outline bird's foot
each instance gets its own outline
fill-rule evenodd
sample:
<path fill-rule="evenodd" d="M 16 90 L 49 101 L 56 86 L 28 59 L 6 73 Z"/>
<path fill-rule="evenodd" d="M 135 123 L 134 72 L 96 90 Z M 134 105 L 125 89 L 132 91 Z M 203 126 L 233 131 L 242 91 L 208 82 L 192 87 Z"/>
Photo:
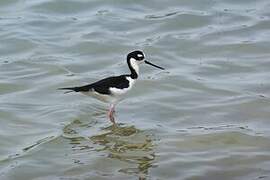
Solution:
<path fill-rule="evenodd" d="M 117 126 L 115 120 L 114 116 L 115 112 L 115 105 L 113 104 L 111 104 L 110 107 L 108 114 L 110 120 L 113 124 L 114 128 L 115 127 Z"/>
<path fill-rule="evenodd" d="M 112 125 L 116 127 L 117 125 L 115 121 L 114 115 L 115 111 L 114 110 L 110 110 L 108 115 L 110 120 L 110 121 L 114 124 Z"/>

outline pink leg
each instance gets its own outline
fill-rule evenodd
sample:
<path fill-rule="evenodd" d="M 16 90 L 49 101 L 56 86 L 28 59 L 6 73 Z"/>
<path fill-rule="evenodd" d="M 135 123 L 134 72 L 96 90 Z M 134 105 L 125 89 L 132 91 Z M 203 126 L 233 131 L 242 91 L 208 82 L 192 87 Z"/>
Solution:
<path fill-rule="evenodd" d="M 113 104 L 109 106 L 111 107 L 110 108 L 108 114 L 110 121 L 114 124 L 112 125 L 116 125 L 114 116 L 115 110 L 115 105 Z"/>

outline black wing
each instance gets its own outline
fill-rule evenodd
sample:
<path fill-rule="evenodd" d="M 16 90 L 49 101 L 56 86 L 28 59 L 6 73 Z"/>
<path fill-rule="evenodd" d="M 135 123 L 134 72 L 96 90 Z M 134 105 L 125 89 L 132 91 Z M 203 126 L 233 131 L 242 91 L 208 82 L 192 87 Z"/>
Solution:
<path fill-rule="evenodd" d="M 60 88 L 62 90 L 69 90 L 77 92 L 85 92 L 93 90 L 101 94 L 111 94 L 110 90 L 109 89 L 110 87 L 114 87 L 119 89 L 123 89 L 128 87 L 129 85 L 129 81 L 125 78 L 129 75 L 122 75 L 120 76 L 115 76 L 106 78 L 91 84 L 83 86 L 78 87 Z"/>

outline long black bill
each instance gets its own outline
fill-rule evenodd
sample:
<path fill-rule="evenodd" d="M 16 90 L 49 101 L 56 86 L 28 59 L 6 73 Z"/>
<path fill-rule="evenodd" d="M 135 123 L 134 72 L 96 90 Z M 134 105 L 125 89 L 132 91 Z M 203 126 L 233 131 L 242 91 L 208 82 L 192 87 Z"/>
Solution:
<path fill-rule="evenodd" d="M 147 64 L 148 64 L 160 69 L 165 70 L 164 68 L 151 63 L 150 62 L 145 60 L 144 62 Z"/>

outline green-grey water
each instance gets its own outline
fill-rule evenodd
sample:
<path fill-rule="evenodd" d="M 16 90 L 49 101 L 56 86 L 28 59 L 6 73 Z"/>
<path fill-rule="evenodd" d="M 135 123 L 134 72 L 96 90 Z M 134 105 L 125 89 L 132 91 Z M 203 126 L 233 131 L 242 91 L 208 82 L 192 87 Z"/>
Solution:
<path fill-rule="evenodd" d="M 139 179 L 212 180 L 243 180 L 270 179 L 270 82 L 270 0 L 206 0 L 202 1 L 188 0 L 154 1 L 107 0 L 0 0 L 0 170 L 0 180 L 41 180 L 54 179 L 58 180 L 97 179 Z M 144 51 L 148 60 L 167 69 L 163 71 L 145 65 L 141 66 L 139 79 L 131 93 L 129 98 L 119 104 L 116 109 L 116 117 L 119 127 L 114 129 L 106 116 L 107 105 L 89 97 L 78 94 L 64 94 L 56 89 L 62 87 L 86 84 L 108 76 L 127 73 L 126 53 L 139 48 Z"/>

